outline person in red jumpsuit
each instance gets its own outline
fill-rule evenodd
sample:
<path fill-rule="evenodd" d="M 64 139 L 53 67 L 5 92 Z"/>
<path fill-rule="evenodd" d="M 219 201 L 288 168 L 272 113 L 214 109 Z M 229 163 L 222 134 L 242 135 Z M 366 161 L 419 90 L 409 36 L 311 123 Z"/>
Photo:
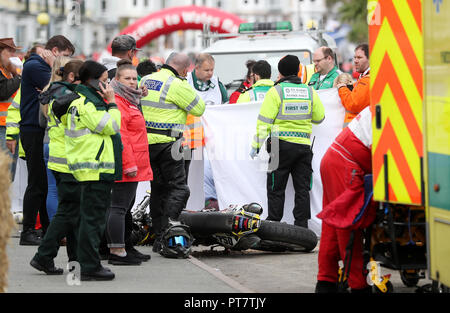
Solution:
<path fill-rule="evenodd" d="M 323 185 L 323 210 L 316 216 L 322 219 L 322 228 L 318 258 L 318 272 L 316 288 L 317 293 L 338 292 L 338 284 L 339 260 L 346 260 L 346 248 L 352 232 L 354 232 L 354 237 L 349 274 L 347 278 L 348 285 L 352 292 L 370 292 L 372 287 L 368 287 L 363 257 L 363 229 L 371 224 L 375 216 L 375 209 L 371 200 L 369 206 L 365 206 L 366 201 L 364 190 L 364 176 L 371 173 L 372 119 L 371 107 L 368 106 L 344 128 L 326 152 L 321 162 L 321 177 Z"/>

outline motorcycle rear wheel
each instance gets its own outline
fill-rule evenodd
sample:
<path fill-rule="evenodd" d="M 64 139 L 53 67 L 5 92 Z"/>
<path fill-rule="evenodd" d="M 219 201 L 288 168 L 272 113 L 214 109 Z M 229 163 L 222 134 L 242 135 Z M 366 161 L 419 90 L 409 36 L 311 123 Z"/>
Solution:
<path fill-rule="evenodd" d="M 260 227 L 256 234 L 261 238 L 261 250 L 278 251 L 301 251 L 310 252 L 316 247 L 318 240 L 316 235 L 312 230 L 294 225 L 274 221 L 262 220 Z"/>

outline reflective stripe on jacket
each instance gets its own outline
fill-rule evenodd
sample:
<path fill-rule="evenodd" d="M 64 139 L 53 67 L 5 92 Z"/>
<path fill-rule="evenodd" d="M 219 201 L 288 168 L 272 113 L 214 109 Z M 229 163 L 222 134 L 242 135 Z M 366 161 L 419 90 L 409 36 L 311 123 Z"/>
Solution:
<path fill-rule="evenodd" d="M 205 146 L 204 131 L 202 123 L 200 117 L 198 117 L 188 114 L 186 121 L 186 128 L 183 134 L 183 136 L 185 139 L 182 144 L 184 146 L 188 146 L 191 150 L 196 148 Z"/>
<path fill-rule="evenodd" d="M 205 109 L 205 103 L 188 82 L 177 77 L 174 72 L 165 65 L 160 71 L 153 73 L 142 78 L 140 85 L 145 85 L 148 90 L 148 95 L 141 99 L 142 110 L 146 124 L 148 133 L 147 135 L 149 144 L 164 143 L 175 141 L 177 138 L 161 134 L 151 133 L 151 129 L 172 131 L 181 135 L 185 131 L 186 118 L 188 113 L 196 116 L 201 116 Z"/>
<path fill-rule="evenodd" d="M 19 146 L 19 157 L 24 158 L 25 154 L 21 143 L 19 133 L 20 135 L 20 127 L 19 123 L 21 119 L 20 110 L 20 87 L 11 104 L 8 108 L 6 120 L 6 140 L 15 140 Z"/>
<path fill-rule="evenodd" d="M 259 149 L 268 135 L 290 142 L 311 145 L 310 136 L 312 129 L 312 123 L 321 123 L 325 116 L 324 107 L 319 97 L 315 91 L 304 84 L 299 84 L 287 82 L 281 82 L 270 89 L 267 93 L 261 107 L 257 122 L 257 132 L 252 143 L 252 147 Z"/>
<path fill-rule="evenodd" d="M 6 137 L 13 135 L 19 135 L 20 131 L 19 127 L 19 123 L 21 119 L 20 112 L 20 92 L 17 92 L 17 93 L 13 100 L 8 108 L 7 112 L 6 123 L 5 122 L 6 128 Z"/>
<path fill-rule="evenodd" d="M 117 176 L 122 174 L 121 163 L 121 155 L 122 151 L 116 151 L 117 147 L 113 142 L 113 136 L 120 133 L 121 114 L 116 105 L 108 107 L 105 103 L 103 108 L 98 104 L 91 103 L 92 95 L 86 95 L 79 89 L 87 89 L 87 87 L 75 88 L 81 97 L 71 103 L 67 113 L 61 117 L 61 121 L 64 125 L 65 129 L 65 143 L 68 166 L 74 177 L 79 181 L 91 181 L 106 180 L 105 177 L 114 180 Z M 117 166 L 120 161 L 120 174 Z"/>

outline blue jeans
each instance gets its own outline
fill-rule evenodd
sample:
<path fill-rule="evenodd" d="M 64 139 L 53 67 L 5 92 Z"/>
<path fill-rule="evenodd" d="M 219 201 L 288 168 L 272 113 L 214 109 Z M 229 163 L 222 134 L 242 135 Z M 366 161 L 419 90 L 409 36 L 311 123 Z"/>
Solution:
<path fill-rule="evenodd" d="M 6 127 L 4 126 L 0 126 L 0 150 L 7 150 L 6 143 Z"/>
<path fill-rule="evenodd" d="M 57 210 L 58 204 L 58 196 L 57 191 L 56 180 L 52 172 L 48 167 L 49 151 L 49 146 L 48 144 L 44 144 L 44 161 L 46 166 L 48 186 L 48 190 L 47 194 L 46 203 L 47 211 L 50 222 L 51 221 Z"/>

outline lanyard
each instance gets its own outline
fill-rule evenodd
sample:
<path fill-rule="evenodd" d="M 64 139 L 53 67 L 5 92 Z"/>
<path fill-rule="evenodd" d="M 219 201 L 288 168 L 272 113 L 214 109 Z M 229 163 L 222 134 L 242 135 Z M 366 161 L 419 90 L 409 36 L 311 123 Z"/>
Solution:
<path fill-rule="evenodd" d="M 319 90 L 320 88 L 323 84 L 326 79 L 334 72 L 334 68 L 331 70 L 330 71 L 322 80 L 320 80 L 320 76 L 319 74 L 319 79 L 317 80 L 315 85 L 314 88 L 315 90 Z"/>

